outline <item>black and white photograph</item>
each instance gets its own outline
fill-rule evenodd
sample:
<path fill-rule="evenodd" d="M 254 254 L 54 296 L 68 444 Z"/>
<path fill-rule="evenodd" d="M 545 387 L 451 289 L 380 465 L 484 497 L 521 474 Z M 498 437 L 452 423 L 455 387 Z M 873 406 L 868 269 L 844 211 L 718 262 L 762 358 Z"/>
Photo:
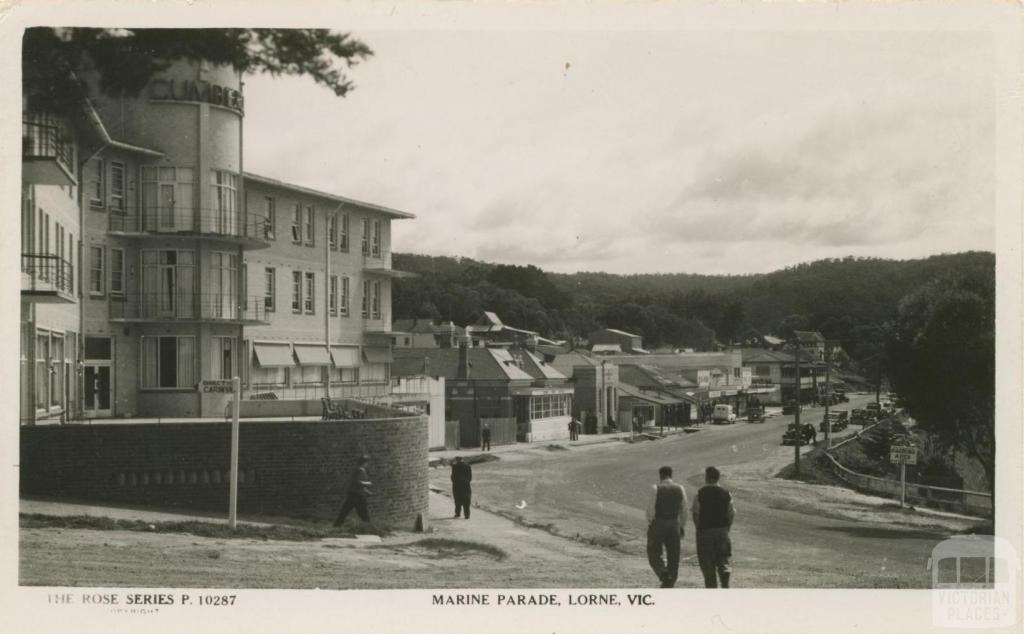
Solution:
<path fill-rule="evenodd" d="M 5 298 L 20 290 L 19 318 L 6 310 L 5 396 L 18 421 L 6 430 L 4 602 L 22 616 L 17 631 L 149 629 L 153 631 L 352 631 L 759 631 L 938 631 L 1021 627 L 1021 361 L 1022 50 L 1019 7 L 1000 4 L 549 3 L 296 4 L 292 7 L 210 2 L 12 6 L 4 26 L 3 191 L 21 212 L 2 236 Z"/>

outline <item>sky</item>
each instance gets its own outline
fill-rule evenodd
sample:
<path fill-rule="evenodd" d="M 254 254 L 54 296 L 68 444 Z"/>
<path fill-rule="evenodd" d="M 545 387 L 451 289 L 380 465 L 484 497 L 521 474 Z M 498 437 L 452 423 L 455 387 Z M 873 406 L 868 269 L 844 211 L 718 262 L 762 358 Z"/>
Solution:
<path fill-rule="evenodd" d="M 246 78 L 246 170 L 417 214 L 417 219 L 392 222 L 393 250 L 541 267 L 553 272 L 602 271 L 620 274 L 670 272 L 733 274 L 767 272 L 805 261 L 851 255 L 900 259 L 976 249 L 995 250 L 995 123 L 992 46 L 983 34 L 940 32 L 676 31 L 354 31 L 376 54 L 348 71 L 356 90 L 342 99 L 307 78 Z"/>

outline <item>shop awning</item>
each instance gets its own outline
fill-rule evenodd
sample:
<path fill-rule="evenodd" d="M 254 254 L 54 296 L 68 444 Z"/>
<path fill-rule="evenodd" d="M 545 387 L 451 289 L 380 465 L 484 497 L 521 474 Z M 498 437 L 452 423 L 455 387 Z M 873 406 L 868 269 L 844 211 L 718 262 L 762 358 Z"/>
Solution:
<path fill-rule="evenodd" d="M 284 343 L 253 343 L 253 350 L 258 362 L 260 366 L 265 368 L 274 367 L 291 367 L 295 365 L 292 357 L 290 344 Z"/>
<path fill-rule="evenodd" d="M 301 366 L 328 366 L 332 364 L 331 358 L 325 346 L 313 344 L 312 345 L 294 344 L 295 354 Z"/>
<path fill-rule="evenodd" d="M 359 367 L 360 363 L 359 346 L 339 346 L 331 345 L 331 356 L 335 367 L 342 368 L 350 368 Z"/>
<path fill-rule="evenodd" d="M 634 398 L 658 405 L 671 405 L 683 403 L 683 399 L 673 397 L 663 394 L 642 391 L 630 385 L 620 383 L 616 388 L 622 396 Z"/>
<path fill-rule="evenodd" d="M 373 347 L 367 346 L 362 349 L 363 358 L 367 363 L 380 364 L 393 363 L 393 356 L 390 348 L 384 347 Z"/>

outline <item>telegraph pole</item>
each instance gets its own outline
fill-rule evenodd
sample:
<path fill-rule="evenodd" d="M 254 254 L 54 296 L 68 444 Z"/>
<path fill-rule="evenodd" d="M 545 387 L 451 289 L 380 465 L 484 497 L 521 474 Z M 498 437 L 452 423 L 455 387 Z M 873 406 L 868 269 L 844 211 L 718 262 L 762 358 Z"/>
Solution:
<path fill-rule="evenodd" d="M 830 342 L 826 340 L 825 358 L 826 368 L 825 401 L 825 408 L 824 419 L 825 423 L 824 440 L 826 450 L 830 448 L 830 441 L 831 423 L 829 419 L 829 415 L 831 396 L 830 376 L 831 358 Z"/>
<path fill-rule="evenodd" d="M 803 434 L 801 424 L 801 397 L 802 379 L 800 371 L 800 345 L 798 337 L 794 334 L 796 365 L 795 371 L 796 375 L 796 397 L 794 414 L 795 416 L 796 440 L 794 446 L 794 456 L 795 474 L 800 476 L 800 449 L 803 443 L 802 438 Z"/>

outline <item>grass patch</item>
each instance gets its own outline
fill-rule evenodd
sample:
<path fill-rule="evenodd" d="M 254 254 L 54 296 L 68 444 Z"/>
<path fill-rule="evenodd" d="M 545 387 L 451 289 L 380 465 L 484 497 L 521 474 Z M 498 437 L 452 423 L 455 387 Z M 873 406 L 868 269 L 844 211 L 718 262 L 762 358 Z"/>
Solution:
<path fill-rule="evenodd" d="M 842 484 L 832 472 L 830 463 L 822 447 L 816 447 L 812 451 L 801 455 L 800 464 L 800 473 L 797 474 L 793 463 L 788 464 L 779 471 L 774 477 L 778 478 L 816 484 Z"/>
<path fill-rule="evenodd" d="M 20 514 L 20 528 L 46 528 L 102 530 L 121 530 L 138 532 L 187 534 L 207 538 L 250 539 L 292 541 L 313 541 L 329 537 L 351 537 L 353 533 L 328 526 L 306 526 L 274 525 L 262 526 L 239 523 L 234 531 L 227 524 L 197 521 L 148 522 L 139 520 L 129 520 L 87 515 L 57 516 L 38 514 Z M 382 534 L 384 530 L 373 534 Z"/>
<path fill-rule="evenodd" d="M 500 548 L 483 542 L 431 537 L 408 544 L 405 548 L 428 551 L 428 556 L 438 559 L 447 559 L 476 554 L 483 554 L 498 561 L 505 560 L 508 556 L 507 552 Z M 389 546 L 378 546 L 386 548 L 394 548 Z"/>

